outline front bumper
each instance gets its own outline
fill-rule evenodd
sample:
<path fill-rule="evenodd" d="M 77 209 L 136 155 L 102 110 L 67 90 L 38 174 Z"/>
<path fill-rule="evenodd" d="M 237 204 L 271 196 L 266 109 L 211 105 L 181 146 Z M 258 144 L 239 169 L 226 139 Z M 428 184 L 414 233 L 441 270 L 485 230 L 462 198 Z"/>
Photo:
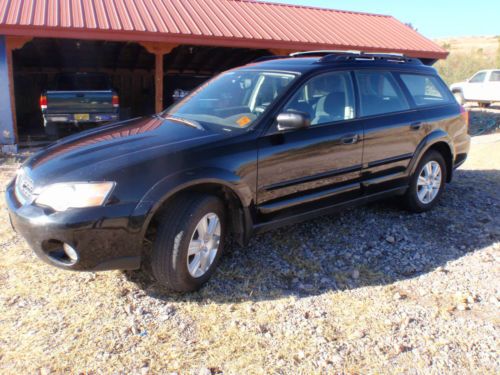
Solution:
<path fill-rule="evenodd" d="M 29 245 L 40 259 L 52 265 L 65 269 L 85 271 L 95 271 L 119 269 L 139 269 L 141 262 L 142 238 L 140 226 L 136 227 L 130 223 L 137 222 L 130 216 L 136 204 L 120 204 L 104 207 L 97 207 L 81 209 L 73 209 L 63 212 L 53 212 L 32 204 L 22 206 L 15 197 L 13 182 L 6 189 L 6 200 L 11 223 L 15 231 L 25 238 Z M 60 243 L 69 245 L 78 251 L 78 258 L 77 262 L 67 262 L 55 255 L 55 247 Z"/>

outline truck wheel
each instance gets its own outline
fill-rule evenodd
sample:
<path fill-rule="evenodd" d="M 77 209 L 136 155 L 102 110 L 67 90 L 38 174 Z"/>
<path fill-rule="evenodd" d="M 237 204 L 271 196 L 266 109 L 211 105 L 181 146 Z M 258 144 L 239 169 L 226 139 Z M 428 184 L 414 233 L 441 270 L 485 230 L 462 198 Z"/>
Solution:
<path fill-rule="evenodd" d="M 479 105 L 480 108 L 488 108 L 491 104 L 492 103 L 486 102 L 480 102 Z"/>
<path fill-rule="evenodd" d="M 56 140 L 59 138 L 60 134 L 59 123 L 53 122 L 44 121 L 45 132 L 48 137 L 52 140 Z"/>
<path fill-rule="evenodd" d="M 453 93 L 453 94 L 456 100 L 460 105 L 464 105 L 465 103 L 465 99 L 462 92 L 458 91 L 456 92 Z"/>
<path fill-rule="evenodd" d="M 225 208 L 220 199 L 214 196 L 201 194 L 187 194 L 179 197 L 165 209 L 159 220 L 159 224 L 151 255 L 151 270 L 154 278 L 161 284 L 172 290 L 179 292 L 186 292 L 198 290 L 210 277 L 214 272 L 223 252 L 226 229 L 226 217 Z"/>
<path fill-rule="evenodd" d="M 406 206 L 410 211 L 419 213 L 430 210 L 437 204 L 445 186 L 447 169 L 445 161 L 441 153 L 433 150 L 424 155 L 410 181 L 410 186 L 404 197 Z"/>

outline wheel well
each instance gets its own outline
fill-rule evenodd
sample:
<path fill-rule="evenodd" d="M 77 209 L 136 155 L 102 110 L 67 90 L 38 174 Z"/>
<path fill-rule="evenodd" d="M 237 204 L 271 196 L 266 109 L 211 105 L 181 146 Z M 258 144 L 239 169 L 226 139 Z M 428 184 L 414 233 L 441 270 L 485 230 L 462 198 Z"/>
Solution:
<path fill-rule="evenodd" d="M 443 157 L 445 161 L 446 165 L 446 181 L 451 183 L 453 168 L 453 157 L 452 153 L 448 144 L 444 142 L 438 142 L 430 147 L 427 152 L 431 151 L 429 150 L 434 150 L 440 153 Z"/>
<path fill-rule="evenodd" d="M 155 212 L 150 222 L 146 231 L 146 240 L 152 241 L 156 233 L 156 229 L 159 223 L 159 219 L 163 213 L 173 201 L 181 195 L 193 193 L 192 194 L 199 193 L 213 195 L 219 197 L 226 207 L 228 227 L 229 234 L 239 243 L 243 245 L 246 237 L 246 232 L 245 213 L 243 207 L 239 198 L 234 191 L 224 185 L 212 183 L 203 183 L 188 187 L 175 193 L 162 203 Z"/>

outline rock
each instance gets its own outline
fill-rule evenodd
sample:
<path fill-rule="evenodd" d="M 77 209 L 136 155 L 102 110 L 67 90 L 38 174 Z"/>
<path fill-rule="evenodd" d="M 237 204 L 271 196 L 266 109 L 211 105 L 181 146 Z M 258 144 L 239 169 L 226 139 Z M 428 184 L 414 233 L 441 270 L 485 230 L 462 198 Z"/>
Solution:
<path fill-rule="evenodd" d="M 459 311 L 464 311 L 469 309 L 469 307 L 464 303 L 459 303 L 458 305 L 457 303 L 456 309 Z"/>
<path fill-rule="evenodd" d="M 40 375 L 48 375 L 52 373 L 50 372 L 52 372 L 50 368 L 46 367 L 42 368 L 40 368 L 39 371 Z"/>
<path fill-rule="evenodd" d="M 211 375 L 212 373 L 210 369 L 205 367 L 202 368 L 198 371 L 198 375 Z"/>
<path fill-rule="evenodd" d="M 393 244 L 397 241 L 396 240 L 395 237 L 391 235 L 388 236 L 387 235 L 385 239 L 388 243 Z"/>
<path fill-rule="evenodd" d="M 136 335 L 137 335 L 141 332 L 139 328 L 135 325 L 133 325 L 131 329 L 133 334 Z"/>
<path fill-rule="evenodd" d="M 397 292 L 395 294 L 394 292 L 393 299 L 394 300 L 400 300 L 404 298 L 404 297 L 401 293 Z"/>

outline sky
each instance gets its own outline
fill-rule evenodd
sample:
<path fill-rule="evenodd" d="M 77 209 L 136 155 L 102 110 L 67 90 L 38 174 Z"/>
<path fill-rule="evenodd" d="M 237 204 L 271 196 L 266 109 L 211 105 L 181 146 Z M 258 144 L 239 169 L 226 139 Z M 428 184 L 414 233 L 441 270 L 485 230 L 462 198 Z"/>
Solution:
<path fill-rule="evenodd" d="M 276 2 L 320 7 L 391 15 L 405 23 L 411 23 L 423 35 L 432 39 L 437 38 L 461 36 L 485 36 L 500 35 L 500 0 L 454 0 L 415 0 L 411 1 L 405 0 L 343 0 L 269 0 Z"/>

